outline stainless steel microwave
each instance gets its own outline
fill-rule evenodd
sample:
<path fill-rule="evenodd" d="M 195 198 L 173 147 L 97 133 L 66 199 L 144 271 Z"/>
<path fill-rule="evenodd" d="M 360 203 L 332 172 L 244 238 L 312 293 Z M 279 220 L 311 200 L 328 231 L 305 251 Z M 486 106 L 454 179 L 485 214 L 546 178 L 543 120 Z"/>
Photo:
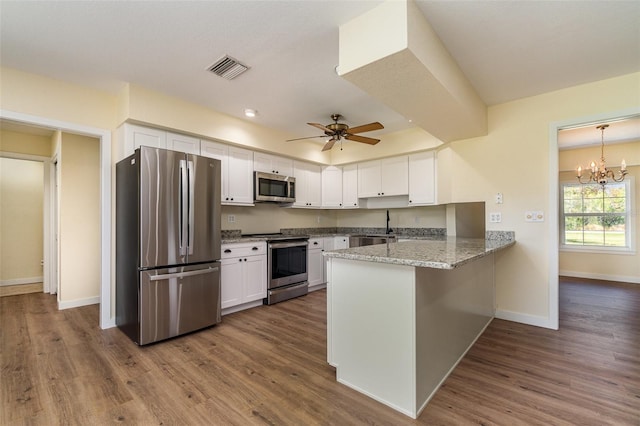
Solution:
<path fill-rule="evenodd" d="M 287 176 L 262 172 L 254 172 L 254 200 L 257 202 L 270 202 L 291 203 L 295 202 L 295 177 Z"/>

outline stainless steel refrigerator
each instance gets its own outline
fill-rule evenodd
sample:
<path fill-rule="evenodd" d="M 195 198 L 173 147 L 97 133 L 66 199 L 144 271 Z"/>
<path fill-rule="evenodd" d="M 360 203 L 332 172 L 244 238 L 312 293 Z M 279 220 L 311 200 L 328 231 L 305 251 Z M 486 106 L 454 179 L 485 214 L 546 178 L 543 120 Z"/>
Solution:
<path fill-rule="evenodd" d="M 172 151 L 141 146 L 131 155 L 116 164 L 116 325 L 140 346 L 214 325 L 221 321 L 220 282 L 220 224 L 221 164 L 219 160 Z"/>

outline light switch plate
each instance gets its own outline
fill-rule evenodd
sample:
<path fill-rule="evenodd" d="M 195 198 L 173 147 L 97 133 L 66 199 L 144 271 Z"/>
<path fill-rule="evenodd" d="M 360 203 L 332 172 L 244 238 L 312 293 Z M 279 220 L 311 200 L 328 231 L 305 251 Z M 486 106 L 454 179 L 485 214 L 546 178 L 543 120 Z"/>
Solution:
<path fill-rule="evenodd" d="M 502 204 L 503 202 L 503 194 L 501 193 L 497 193 L 495 197 L 495 203 L 498 204 Z"/>
<path fill-rule="evenodd" d="M 231 223 L 235 223 L 235 215 L 228 215 L 228 222 Z"/>
<path fill-rule="evenodd" d="M 500 223 L 501 221 L 501 213 L 499 212 L 491 212 L 493 213 L 489 213 L 489 222 L 492 223 Z"/>

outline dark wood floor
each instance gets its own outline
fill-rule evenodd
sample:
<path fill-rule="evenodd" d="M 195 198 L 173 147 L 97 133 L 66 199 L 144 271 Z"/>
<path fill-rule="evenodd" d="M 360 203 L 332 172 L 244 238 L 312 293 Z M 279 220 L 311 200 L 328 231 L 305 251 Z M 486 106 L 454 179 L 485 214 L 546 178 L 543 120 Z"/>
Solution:
<path fill-rule="evenodd" d="M 416 421 L 335 382 L 335 371 L 326 364 L 326 331 L 325 291 L 319 291 L 299 299 L 225 316 L 220 326 L 140 349 L 117 329 L 99 330 L 97 305 L 56 312 L 55 297 L 39 293 L 7 297 L 0 299 L 1 351 L 2 364 L 0 424 L 70 424 L 245 425 L 249 424 L 294 425 L 420 424 L 431 425 L 495 424 L 504 425 L 640 425 L 640 285 L 561 279 L 561 330 L 553 331 L 495 319 Z"/>

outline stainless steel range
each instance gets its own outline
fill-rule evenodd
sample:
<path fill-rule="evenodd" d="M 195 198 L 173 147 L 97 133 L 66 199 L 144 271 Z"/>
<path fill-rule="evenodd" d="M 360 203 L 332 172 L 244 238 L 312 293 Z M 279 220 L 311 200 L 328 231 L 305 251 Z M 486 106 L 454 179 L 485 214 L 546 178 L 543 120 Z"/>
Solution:
<path fill-rule="evenodd" d="M 267 239 L 267 268 L 268 286 L 267 297 L 263 302 L 268 305 L 308 294 L 308 264 L 307 260 L 308 236 L 298 236 L 284 235 L 279 234 L 253 234 L 244 236 L 257 237 L 263 237 Z"/>

